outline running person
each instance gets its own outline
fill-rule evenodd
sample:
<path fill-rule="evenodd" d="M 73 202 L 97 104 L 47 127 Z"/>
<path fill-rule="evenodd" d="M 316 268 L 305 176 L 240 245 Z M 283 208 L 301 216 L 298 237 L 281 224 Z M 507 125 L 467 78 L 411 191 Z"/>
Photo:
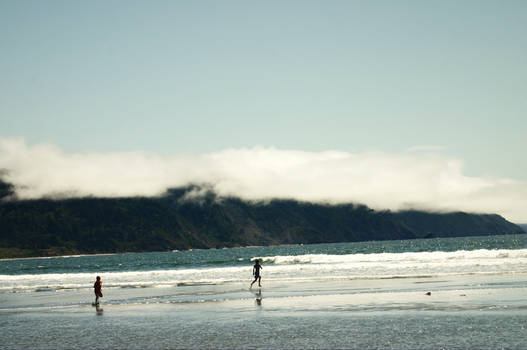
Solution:
<path fill-rule="evenodd" d="M 255 278 L 250 287 L 252 288 L 253 284 L 258 280 L 258 286 L 261 287 L 261 281 L 260 270 L 262 269 L 262 265 L 261 267 L 260 263 L 259 259 L 255 259 L 255 263 L 253 267 L 253 274 Z"/>

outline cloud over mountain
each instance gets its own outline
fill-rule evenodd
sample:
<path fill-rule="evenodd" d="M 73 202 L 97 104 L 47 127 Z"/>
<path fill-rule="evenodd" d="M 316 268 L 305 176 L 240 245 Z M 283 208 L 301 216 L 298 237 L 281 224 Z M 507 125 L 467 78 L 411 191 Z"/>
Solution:
<path fill-rule="evenodd" d="M 355 153 L 340 151 L 311 152 L 261 147 L 222 150 L 218 152 L 194 155 L 186 154 L 163 156 L 141 152 L 87 153 L 67 153 L 52 144 L 29 145 L 23 138 L 0 138 L 0 169 L 6 170 L 2 179 L 15 185 L 18 197 L 25 199 L 47 196 L 72 197 L 87 196 L 115 197 L 141 195 L 146 196 L 161 195 L 167 188 L 183 186 L 192 183 L 210 184 L 219 195 L 233 195 L 246 199 L 263 200 L 273 198 L 291 198 L 308 201 L 336 203 L 351 202 L 362 203 L 377 209 L 404 209 L 411 208 L 442 211 L 451 210 L 498 213 L 515 222 L 527 222 L 527 184 L 516 180 L 468 176 L 464 174 L 462 160 L 433 153 L 414 152 L 398 153 L 373 152 Z"/>

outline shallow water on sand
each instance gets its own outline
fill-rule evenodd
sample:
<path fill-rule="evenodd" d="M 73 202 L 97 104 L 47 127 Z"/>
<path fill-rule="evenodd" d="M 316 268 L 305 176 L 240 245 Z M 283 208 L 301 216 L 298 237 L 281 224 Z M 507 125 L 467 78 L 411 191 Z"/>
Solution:
<path fill-rule="evenodd" d="M 503 279 L 475 277 L 465 281 L 456 278 L 447 280 L 430 279 L 425 288 L 420 281 L 409 279 L 405 281 L 375 280 L 363 285 L 361 281 L 347 281 L 343 283 L 309 282 L 289 284 L 286 288 L 275 283 L 248 291 L 229 286 L 220 291 L 210 292 L 210 299 L 199 302 L 185 302 L 183 294 L 173 294 L 170 302 L 166 301 L 169 290 L 158 291 L 164 301 L 159 303 L 119 303 L 114 301 L 121 297 L 133 298 L 137 291 L 128 291 L 120 296 L 112 296 L 97 309 L 88 304 L 52 308 L 44 310 L 40 307 L 3 311 L 0 324 L 3 330 L 1 348 L 244 348 L 393 348 L 402 349 L 431 348 L 524 348 L 524 337 L 527 326 L 527 305 L 525 301 L 527 274 Z"/>
<path fill-rule="evenodd" d="M 527 326 L 527 253 L 525 235 L 420 241 L 366 242 L 363 246 L 352 244 L 243 248 L 225 250 L 0 261 L 0 349 L 37 348 L 385 348 L 404 349 L 427 348 L 525 348 L 527 344 L 524 339 Z M 255 256 L 263 259 L 262 287 L 249 289 L 251 265 Z M 93 281 L 96 274 L 102 275 L 104 295 L 100 307 L 93 307 Z M 171 257 L 175 266 L 169 268 Z M 368 244 L 370 253 L 363 251 Z"/>

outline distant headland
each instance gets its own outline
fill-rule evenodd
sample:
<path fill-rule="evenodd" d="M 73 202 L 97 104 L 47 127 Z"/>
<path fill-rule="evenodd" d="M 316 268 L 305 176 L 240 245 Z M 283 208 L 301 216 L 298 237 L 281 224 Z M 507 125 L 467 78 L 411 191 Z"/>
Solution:
<path fill-rule="evenodd" d="M 357 204 L 342 204 L 336 205 L 301 202 L 294 200 L 277 199 L 264 202 L 251 202 L 232 197 L 218 197 L 214 192 L 193 186 L 168 190 L 164 196 L 156 197 L 52 199 L 18 200 L 13 197 L 12 185 L 0 181 L 0 258 L 107 253 L 180 250 L 195 248 L 215 248 L 256 245 L 301 244 L 469 236 L 511 234 L 525 233 L 522 228 L 495 214 L 471 214 L 462 212 L 442 213 L 432 213 L 414 210 L 397 212 L 372 210 L 366 206 Z M 200 191 L 199 197 L 190 195 Z"/>

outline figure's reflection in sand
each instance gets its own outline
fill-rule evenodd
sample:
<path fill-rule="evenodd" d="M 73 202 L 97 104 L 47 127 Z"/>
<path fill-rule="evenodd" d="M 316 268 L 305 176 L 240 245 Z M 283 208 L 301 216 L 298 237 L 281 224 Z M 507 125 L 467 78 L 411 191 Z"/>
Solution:
<path fill-rule="evenodd" d="M 103 314 L 103 310 L 104 312 L 103 308 L 98 305 L 95 306 L 96 310 L 96 314 L 99 316 L 102 316 Z"/>
<path fill-rule="evenodd" d="M 260 306 L 262 305 L 262 301 L 263 297 L 262 296 L 261 289 L 259 289 L 255 292 L 252 293 L 254 293 L 256 297 L 255 299 L 256 305 Z"/>

